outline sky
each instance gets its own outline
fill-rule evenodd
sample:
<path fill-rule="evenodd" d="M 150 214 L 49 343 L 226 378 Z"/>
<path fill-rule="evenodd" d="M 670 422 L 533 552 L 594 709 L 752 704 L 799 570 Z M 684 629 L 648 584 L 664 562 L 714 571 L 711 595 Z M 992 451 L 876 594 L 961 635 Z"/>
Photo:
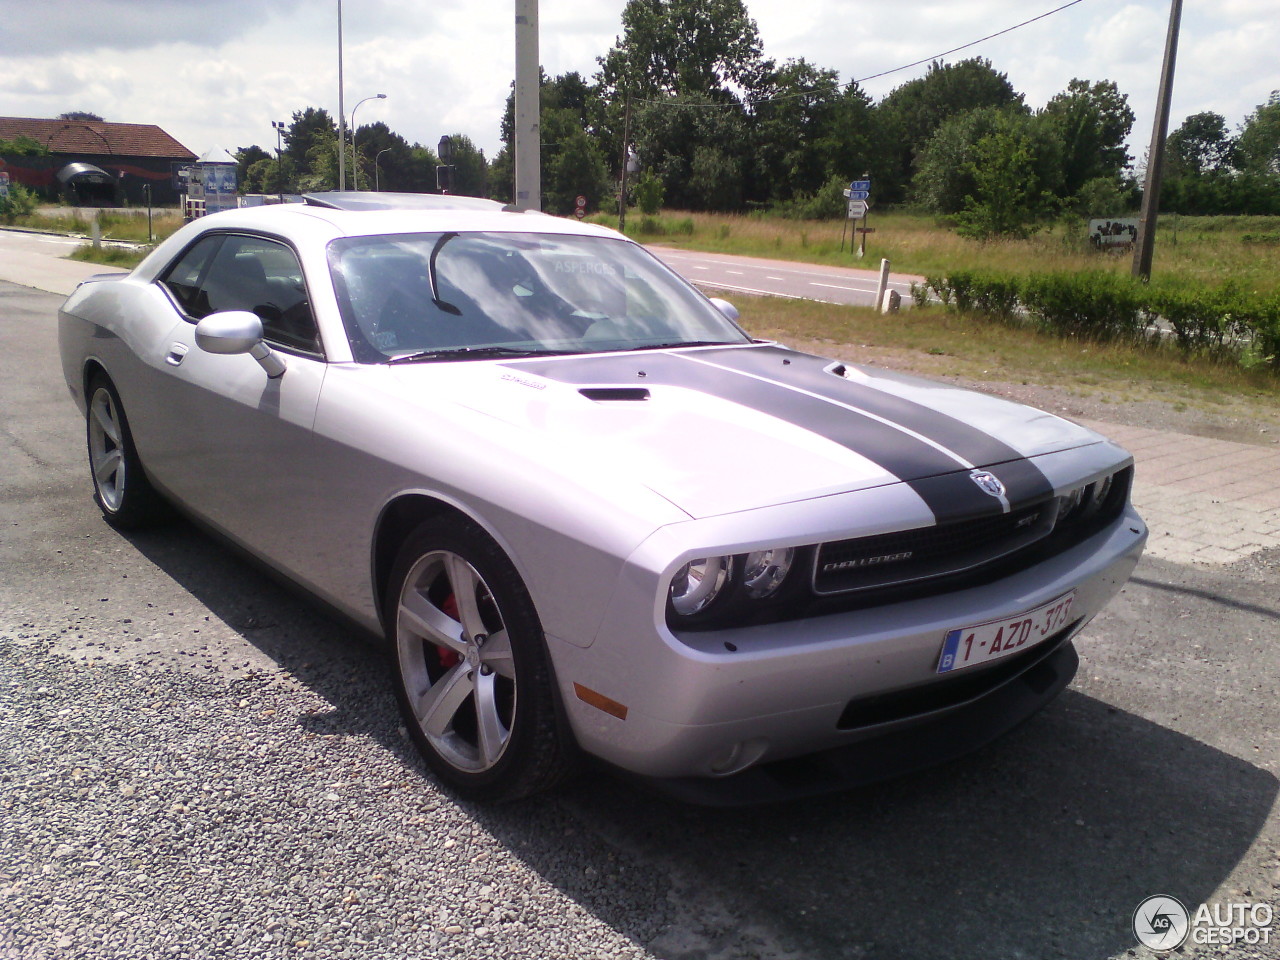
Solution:
<path fill-rule="evenodd" d="M 217 147 L 276 146 L 271 123 L 309 106 L 323 107 L 336 117 L 338 105 L 337 0 L 0 0 L 0 116 L 51 118 L 73 109 L 93 112 L 111 121 L 158 124 L 198 155 Z M 434 147 L 442 134 L 464 133 L 492 159 L 501 145 L 499 126 L 514 67 L 514 3 L 489 0 L 342 0 L 345 102 L 348 118 L 359 100 L 384 92 L 388 98 L 360 104 L 357 125 L 381 120 L 409 140 Z M 768 57 L 780 62 L 797 57 L 838 72 L 842 82 L 862 79 L 991 34 L 1060 5 L 1060 0 L 746 0 Z M 1136 115 L 1129 151 L 1140 159 L 1150 139 L 1171 0 L 1083 0 L 1067 10 L 945 58 L 986 57 L 1038 109 L 1075 78 L 1115 81 Z M 1280 1 L 1272 0 L 1189 0 L 1184 4 L 1170 130 L 1191 114 L 1209 110 L 1223 115 L 1232 131 L 1280 85 Z M 540 0 L 540 61 L 550 76 L 576 70 L 589 78 L 620 33 L 624 0 Z M 925 64 L 862 84 L 875 100 L 927 69 Z"/>

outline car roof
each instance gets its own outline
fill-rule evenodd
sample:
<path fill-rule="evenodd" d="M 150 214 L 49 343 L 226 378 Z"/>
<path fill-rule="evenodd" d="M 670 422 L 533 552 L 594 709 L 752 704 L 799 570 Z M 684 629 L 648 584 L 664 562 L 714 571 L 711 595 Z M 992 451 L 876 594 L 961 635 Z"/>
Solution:
<path fill-rule="evenodd" d="M 205 229 L 247 229 L 275 232 L 291 239 L 327 242 L 337 237 L 453 231 L 477 231 L 552 233 L 622 238 L 620 233 L 601 226 L 548 215 L 535 211 L 520 211 L 483 198 L 434 195 L 386 195 L 346 193 L 313 195 L 303 204 L 278 204 L 246 208 L 210 215 L 195 222 Z"/>
<path fill-rule="evenodd" d="M 530 211 L 520 212 L 490 200 L 461 196 L 350 193 L 342 194 L 317 194 L 303 203 L 275 204 L 242 208 L 203 216 L 182 228 L 165 241 L 134 271 L 135 277 L 145 282 L 152 281 L 177 253 L 206 231 L 246 231 L 275 235 L 297 245 L 325 245 L 337 238 L 455 231 L 462 232 L 532 233 L 590 236 L 629 241 L 622 234 L 602 226 Z"/>

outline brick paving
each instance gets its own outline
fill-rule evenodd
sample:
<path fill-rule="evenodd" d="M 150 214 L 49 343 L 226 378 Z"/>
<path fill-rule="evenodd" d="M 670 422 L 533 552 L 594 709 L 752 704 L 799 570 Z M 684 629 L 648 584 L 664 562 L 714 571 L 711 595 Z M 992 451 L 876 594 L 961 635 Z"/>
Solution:
<path fill-rule="evenodd" d="M 1136 471 L 1133 501 L 1152 531 L 1146 552 L 1153 556 L 1184 563 L 1223 565 L 1239 561 L 1265 549 L 1280 548 L 1280 446 L 1267 447 L 1095 421 L 1081 421 L 1126 447 L 1136 458 Z"/>

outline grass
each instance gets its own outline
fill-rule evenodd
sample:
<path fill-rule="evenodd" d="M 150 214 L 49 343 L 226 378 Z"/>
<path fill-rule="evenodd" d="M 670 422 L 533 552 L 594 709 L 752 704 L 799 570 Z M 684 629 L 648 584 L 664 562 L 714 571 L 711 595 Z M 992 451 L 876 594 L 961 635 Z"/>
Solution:
<path fill-rule="evenodd" d="M 628 214 L 628 234 L 646 242 L 697 250 L 846 266 L 878 267 L 881 258 L 889 259 L 895 272 L 921 275 L 940 274 L 964 268 L 1015 273 L 1108 269 L 1127 274 L 1132 266 L 1130 253 L 1097 253 L 1088 245 L 1084 220 L 1062 222 L 1025 240 L 981 242 L 960 237 L 934 217 L 910 212 L 879 213 L 873 209 L 866 223 L 876 231 L 868 236 L 864 259 L 853 257 L 850 224 L 839 221 L 797 221 L 755 214 L 736 215 L 668 212 L 658 217 Z M 1257 242 L 1257 238 L 1280 234 L 1280 217 L 1189 217 L 1164 214 L 1158 223 L 1153 275 L 1176 275 L 1215 286 L 1230 277 L 1247 289 L 1268 292 L 1280 289 L 1280 244 Z M 600 216 L 599 222 L 616 226 L 616 219 Z M 840 251 L 842 229 L 846 231 L 844 251 Z"/>
<path fill-rule="evenodd" d="M 92 244 L 88 243 L 77 247 L 67 258 L 73 260 L 124 267 L 131 269 L 139 264 L 150 251 L 150 248 L 125 247 L 112 245 L 105 245 L 95 249 Z"/>
<path fill-rule="evenodd" d="M 1245 369 L 1236 364 L 1183 355 L 1175 348 L 1066 340 L 1027 328 L 1009 327 L 937 308 L 915 309 L 894 315 L 882 315 L 871 309 L 765 297 L 736 297 L 744 325 L 756 337 L 780 340 L 796 347 L 852 361 L 908 370 L 927 376 L 1055 387 L 1117 403 L 1151 400 L 1224 412 L 1227 407 L 1243 403 L 1251 415 L 1280 421 L 1280 377 L 1266 369 Z"/>
<path fill-rule="evenodd" d="M 85 237 L 91 235 L 93 215 L 77 209 L 45 207 L 30 215 L 17 218 L 13 225 L 24 228 Z M 116 210 L 100 211 L 98 218 L 101 238 L 140 243 L 148 242 L 147 213 L 145 209 L 124 208 Z M 162 240 L 182 226 L 182 216 L 176 209 L 158 208 L 153 212 L 152 233 L 155 241 Z"/>

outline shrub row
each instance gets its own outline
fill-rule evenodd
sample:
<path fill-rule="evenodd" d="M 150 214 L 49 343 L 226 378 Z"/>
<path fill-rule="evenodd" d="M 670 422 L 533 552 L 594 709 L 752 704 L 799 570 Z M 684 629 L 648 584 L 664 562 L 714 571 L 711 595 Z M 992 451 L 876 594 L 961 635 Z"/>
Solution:
<path fill-rule="evenodd" d="M 1028 322 L 1062 336 L 1100 341 L 1160 342 L 1170 338 L 1184 351 L 1265 362 L 1280 371 L 1280 294 L 1262 295 L 1229 283 L 1214 288 L 1170 278 L 1143 284 L 1123 275 L 1103 271 L 1017 275 L 955 270 L 944 277 L 928 277 L 924 285 L 914 285 L 912 295 L 918 304 L 936 298 L 959 311 L 981 315 L 1005 322 Z"/>

